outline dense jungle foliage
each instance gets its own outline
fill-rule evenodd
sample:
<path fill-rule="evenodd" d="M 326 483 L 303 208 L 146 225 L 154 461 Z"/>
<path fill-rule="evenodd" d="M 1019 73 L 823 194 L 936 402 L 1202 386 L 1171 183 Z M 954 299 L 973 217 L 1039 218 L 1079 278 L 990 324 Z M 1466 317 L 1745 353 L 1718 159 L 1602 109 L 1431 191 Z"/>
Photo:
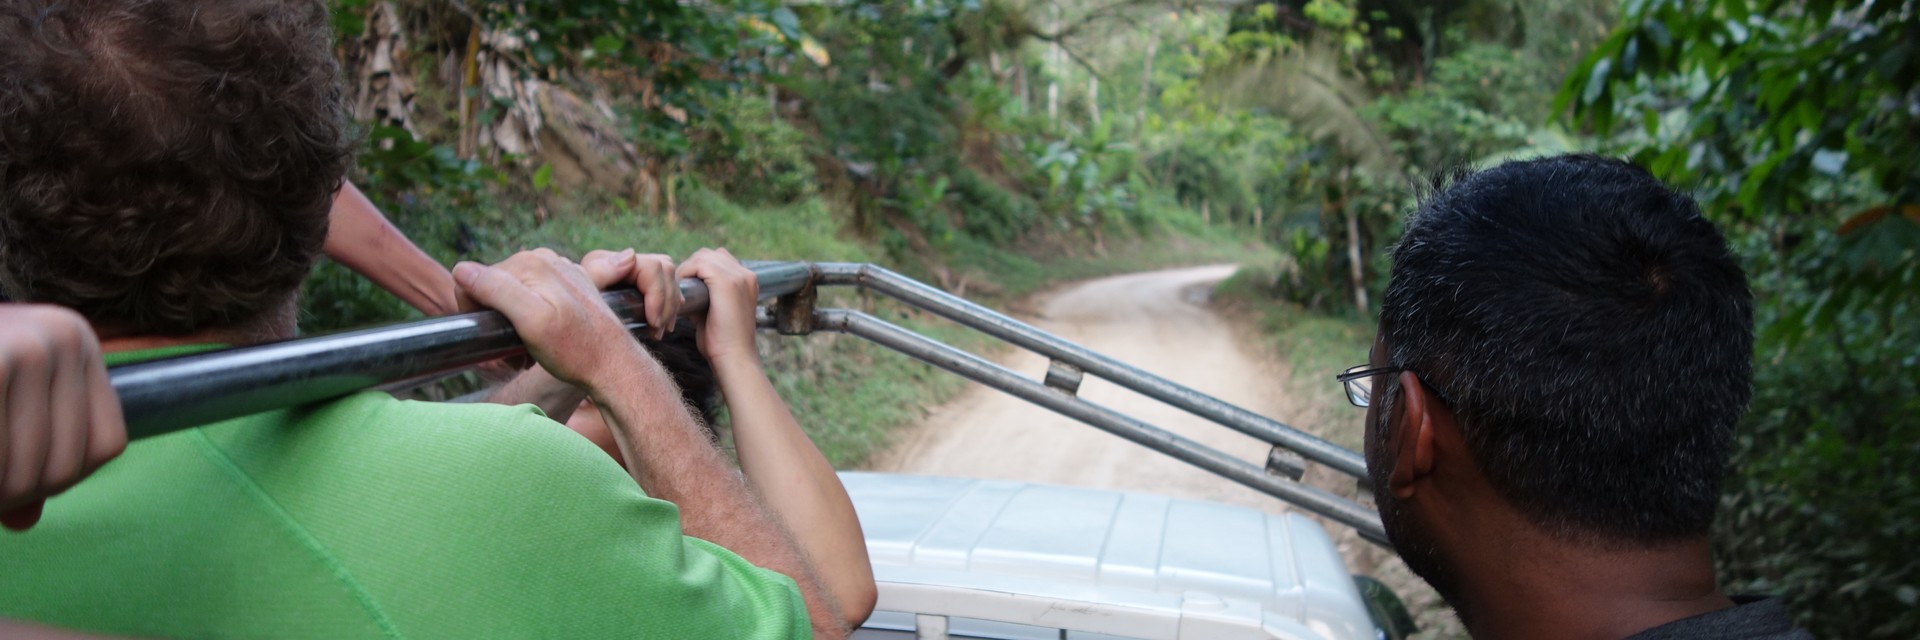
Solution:
<path fill-rule="evenodd" d="M 1755 402 L 1738 440 L 1737 471 L 1726 494 L 1717 533 L 1723 578 L 1744 589 L 1785 594 L 1817 637 L 1920 637 L 1920 561 L 1904 546 L 1920 536 L 1920 355 L 1920 259 L 1920 3 L 1714 0 L 1707 2 L 1628 2 L 1620 25 L 1568 81 L 1561 98 L 1615 149 L 1692 188 L 1711 214 L 1740 244 L 1759 305 Z"/>
<path fill-rule="evenodd" d="M 1389 271 L 1386 256 L 1415 186 L 1451 167 L 1576 149 L 1625 154 L 1694 193 L 1742 253 L 1759 302 L 1755 403 L 1742 433 L 1719 528 L 1717 559 L 1732 590 L 1786 593 L 1802 621 L 1822 637 L 1920 636 L 1920 564 L 1898 544 L 1920 538 L 1920 323 L 1911 319 L 1920 268 L 1920 3 L 1908 0 L 1844 3 L 1816 0 L 1245 0 L 942 0 L 833 2 L 622 0 L 333 0 L 350 100 L 369 141 L 354 179 L 411 235 L 441 259 L 491 259 L 523 244 L 632 246 L 681 253 L 704 244 L 727 244 L 749 257 L 880 260 L 966 295 L 1011 296 L 1061 276 L 1223 257 L 1259 263 L 1241 283 L 1293 315 L 1366 326 Z M 346 326 L 403 316 L 399 303 L 329 264 L 310 282 L 310 327 Z M 899 379 L 918 369 L 863 352 L 807 350 L 775 358 L 804 370 L 787 390 L 803 398 L 864 370 Z M 903 421 L 915 394 L 868 385 L 844 408 L 876 423 Z M 836 462 L 856 461 L 877 437 L 860 432 Z"/>

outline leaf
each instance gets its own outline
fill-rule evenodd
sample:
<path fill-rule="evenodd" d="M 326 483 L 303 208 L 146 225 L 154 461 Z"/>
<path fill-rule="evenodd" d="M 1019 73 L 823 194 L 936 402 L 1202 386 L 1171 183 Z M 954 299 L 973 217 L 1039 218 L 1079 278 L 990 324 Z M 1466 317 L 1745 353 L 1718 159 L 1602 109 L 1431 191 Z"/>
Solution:
<path fill-rule="evenodd" d="M 1902 81 L 1906 69 L 1910 66 L 1915 65 L 1915 44 L 1910 40 L 1900 39 L 1879 56 L 1876 65 L 1877 70 L 1885 79 L 1897 82 Z M 1882 2 L 1877 4 L 1883 5 L 1890 4 Z"/>
<path fill-rule="evenodd" d="M 1763 109 L 1769 112 L 1777 113 L 1793 98 L 1799 86 L 1795 82 L 1775 81 L 1763 83 L 1759 93 L 1760 103 Z"/>
<path fill-rule="evenodd" d="M 1814 170 L 1829 176 L 1839 176 L 1845 168 L 1848 158 L 1848 153 L 1842 150 L 1822 149 L 1815 152 L 1812 158 L 1811 165 Z"/>
<path fill-rule="evenodd" d="M 1557 118 L 1561 114 L 1566 114 L 1576 95 L 1575 85 L 1573 79 L 1584 77 L 1590 72 L 1592 60 L 1587 60 L 1572 74 L 1568 76 L 1569 80 L 1565 82 L 1555 95 L 1552 104 L 1551 111 Z"/>
<path fill-rule="evenodd" d="M 1734 45 L 1744 45 L 1748 40 L 1750 36 L 1750 31 L 1745 25 L 1738 21 L 1730 20 L 1725 23 L 1726 31 Z"/>
<path fill-rule="evenodd" d="M 592 40 L 593 50 L 604 55 L 611 55 L 619 53 L 624 46 L 624 42 L 621 39 L 610 34 L 603 34 L 596 37 Z"/>
<path fill-rule="evenodd" d="M 790 8 L 783 6 L 774 9 L 770 16 L 773 23 L 780 31 L 784 35 L 789 39 L 796 42 L 802 40 L 805 36 L 801 29 L 798 15 Z"/>
<path fill-rule="evenodd" d="M 552 181 L 553 167 L 552 163 L 543 163 L 533 174 L 531 178 L 532 186 L 537 190 L 544 190 L 548 189 Z"/>
<path fill-rule="evenodd" d="M 1730 17 L 1737 21 L 1745 22 L 1750 17 L 1750 10 L 1745 0 L 1723 0 L 1721 5 L 1727 12 Z"/>
<path fill-rule="evenodd" d="M 1815 131 L 1819 128 L 1822 112 L 1812 101 L 1800 101 L 1795 107 L 1791 113 L 1800 130 L 1810 132 Z"/>
<path fill-rule="evenodd" d="M 1655 21 L 1648 21 L 1641 24 L 1641 29 L 1650 39 L 1659 52 L 1666 52 L 1672 45 L 1672 36 L 1670 30 L 1662 23 Z"/>
<path fill-rule="evenodd" d="M 1598 100 L 1606 88 L 1612 63 L 1610 58 L 1602 58 L 1596 62 L 1584 88 L 1581 99 L 1583 104 L 1592 105 Z"/>
<path fill-rule="evenodd" d="M 1743 177 L 1737 198 L 1749 216 L 1759 214 L 1761 208 L 1758 201 L 1760 189 L 1772 172 L 1791 155 L 1791 149 L 1780 149 L 1756 166 Z"/>

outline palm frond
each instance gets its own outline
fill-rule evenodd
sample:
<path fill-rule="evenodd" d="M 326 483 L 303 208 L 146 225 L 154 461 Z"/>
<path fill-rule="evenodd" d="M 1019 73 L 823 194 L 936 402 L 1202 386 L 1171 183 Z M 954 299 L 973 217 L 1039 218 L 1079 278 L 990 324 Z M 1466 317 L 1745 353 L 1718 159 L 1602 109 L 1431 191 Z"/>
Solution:
<path fill-rule="evenodd" d="M 1362 110 L 1375 99 L 1365 80 L 1343 67 L 1337 50 L 1325 43 L 1310 43 L 1265 50 L 1242 58 L 1210 75 L 1206 87 L 1225 103 L 1250 108 L 1264 109 L 1288 118 L 1310 138 L 1329 145 L 1364 170 L 1383 175 L 1399 175 L 1403 163 L 1391 147 L 1386 136 L 1371 123 Z"/>

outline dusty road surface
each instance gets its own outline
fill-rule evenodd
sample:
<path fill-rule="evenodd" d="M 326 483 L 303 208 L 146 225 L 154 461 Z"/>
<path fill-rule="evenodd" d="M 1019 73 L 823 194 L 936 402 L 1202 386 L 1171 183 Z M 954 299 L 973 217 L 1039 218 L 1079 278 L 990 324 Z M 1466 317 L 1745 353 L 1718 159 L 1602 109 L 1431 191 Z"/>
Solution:
<path fill-rule="evenodd" d="M 1138 491 L 1242 505 L 1278 512 L 1286 507 L 1281 502 L 1121 438 L 984 387 L 975 387 L 905 434 L 897 446 L 877 457 L 871 466 L 880 471 L 1003 479 Z M 1267 416 L 1294 414 L 1282 389 L 1279 365 L 1265 361 L 1260 351 L 1241 348 L 1241 334 L 1203 305 L 1212 285 L 1231 275 L 1236 267 L 1226 265 L 1132 274 L 1086 282 L 1037 300 L 1036 326 L 1117 359 Z M 1089 375 L 1081 389 L 1081 397 L 1259 464 L 1270 448 L 1256 440 Z M 1038 379 L 1047 368 L 1045 358 L 1023 351 L 1001 363 Z"/>
<path fill-rule="evenodd" d="M 1206 304 L 1213 286 L 1233 273 L 1236 267 L 1225 265 L 1123 275 L 1081 283 L 1033 300 L 1032 324 L 1150 372 L 1326 438 L 1315 425 L 1333 411 L 1358 411 L 1348 406 L 1304 406 L 1315 401 L 1293 398 L 1290 372 L 1246 331 L 1215 314 Z M 1002 479 L 1135 491 L 1240 505 L 1277 513 L 1287 509 L 1286 503 L 1115 436 L 993 390 L 975 386 L 903 434 L 898 444 L 869 462 L 873 471 Z M 1346 527 L 1327 524 L 1351 570 L 1380 578 L 1405 600 L 1423 629 L 1416 639 L 1464 638 L 1460 625 L 1435 594 L 1388 552 L 1360 540 Z M 1260 465 L 1271 447 L 1256 440 L 1089 375 L 1080 396 Z M 1045 373 L 1046 359 L 1023 350 L 1015 350 L 1000 363 L 1037 379 Z M 1329 488 L 1353 486 L 1326 483 L 1332 472 L 1311 464 L 1308 480 Z"/>

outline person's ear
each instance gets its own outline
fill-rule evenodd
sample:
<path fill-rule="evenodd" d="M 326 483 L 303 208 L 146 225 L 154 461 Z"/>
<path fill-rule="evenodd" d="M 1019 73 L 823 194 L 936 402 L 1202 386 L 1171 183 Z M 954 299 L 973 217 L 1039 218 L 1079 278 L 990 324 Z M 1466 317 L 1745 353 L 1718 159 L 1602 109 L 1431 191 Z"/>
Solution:
<path fill-rule="evenodd" d="M 1435 458 L 1435 436 L 1437 431 L 1436 412 L 1446 412 L 1445 407 L 1436 404 L 1437 400 L 1424 386 L 1416 374 L 1409 372 L 1400 372 L 1399 377 L 1401 411 L 1397 423 L 1390 426 L 1397 432 L 1398 437 L 1392 438 L 1396 448 L 1395 466 L 1389 476 L 1389 486 L 1395 497 L 1404 500 L 1414 496 L 1417 484 L 1433 473 Z"/>

